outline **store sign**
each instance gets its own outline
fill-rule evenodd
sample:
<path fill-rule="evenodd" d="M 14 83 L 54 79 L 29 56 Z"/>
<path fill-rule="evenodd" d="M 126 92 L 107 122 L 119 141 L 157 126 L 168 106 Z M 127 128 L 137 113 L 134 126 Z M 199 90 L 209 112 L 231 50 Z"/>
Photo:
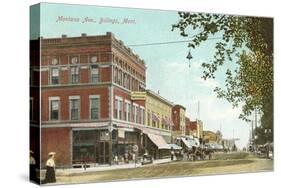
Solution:
<path fill-rule="evenodd" d="M 118 137 L 121 138 L 125 138 L 125 131 L 123 130 L 118 130 Z"/>
<path fill-rule="evenodd" d="M 136 152 L 138 152 L 138 145 L 134 145 L 133 147 L 133 151 Z"/>
<path fill-rule="evenodd" d="M 146 94 L 146 92 L 131 92 L 131 100 L 145 100 Z"/>
<path fill-rule="evenodd" d="M 109 138 L 109 132 L 105 131 L 101 132 L 100 133 L 100 140 L 103 141 L 109 141 L 110 136 Z"/>

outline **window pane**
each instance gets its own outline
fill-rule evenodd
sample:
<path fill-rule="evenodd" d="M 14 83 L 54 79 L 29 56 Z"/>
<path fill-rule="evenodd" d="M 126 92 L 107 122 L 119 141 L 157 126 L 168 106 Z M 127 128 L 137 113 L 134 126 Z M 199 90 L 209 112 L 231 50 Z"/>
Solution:
<path fill-rule="evenodd" d="M 74 83 L 78 83 L 79 81 L 79 67 L 71 67 L 71 82 Z"/>
<path fill-rule="evenodd" d="M 52 76 L 59 76 L 59 69 L 57 68 L 53 68 L 52 71 Z"/>
<path fill-rule="evenodd" d="M 55 101 L 51 101 L 52 109 L 53 110 L 58 110 L 59 106 L 59 104 L 57 100 Z"/>
<path fill-rule="evenodd" d="M 54 100 L 52 101 L 51 102 L 51 108 L 50 106 L 51 110 L 50 119 L 53 120 L 58 120 L 59 116 L 59 102 L 58 100 Z"/>
<path fill-rule="evenodd" d="M 51 84 L 58 84 L 59 82 L 59 69 L 57 68 L 52 68 L 51 71 Z"/>
<path fill-rule="evenodd" d="M 90 100 L 91 110 L 91 119 L 98 119 L 99 117 L 99 107 L 100 109 L 99 104 L 99 98 L 93 98 Z"/>
<path fill-rule="evenodd" d="M 71 114 L 71 120 L 78 120 L 79 118 L 79 99 L 71 99 L 70 102 L 70 109 L 71 107 L 70 111 L 71 109 L 70 114 L 71 112 L 70 116 Z"/>

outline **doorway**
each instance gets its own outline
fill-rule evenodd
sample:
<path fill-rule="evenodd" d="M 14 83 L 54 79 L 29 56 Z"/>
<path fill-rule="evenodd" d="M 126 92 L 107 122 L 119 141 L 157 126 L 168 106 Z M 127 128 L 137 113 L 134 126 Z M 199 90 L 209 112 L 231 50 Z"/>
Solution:
<path fill-rule="evenodd" d="M 108 164 L 109 162 L 109 143 L 104 141 L 102 141 L 98 143 L 97 151 L 98 159 L 98 163 L 101 164 Z"/>

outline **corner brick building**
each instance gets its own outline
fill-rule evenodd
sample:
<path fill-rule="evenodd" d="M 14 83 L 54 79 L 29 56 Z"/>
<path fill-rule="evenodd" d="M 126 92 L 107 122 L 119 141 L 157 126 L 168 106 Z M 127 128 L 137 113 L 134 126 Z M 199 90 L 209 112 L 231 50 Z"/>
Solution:
<path fill-rule="evenodd" d="M 78 37 L 68 37 L 64 35 L 60 38 L 50 38 L 46 39 L 42 38 L 38 41 L 31 41 L 31 44 L 39 42 L 41 47 L 41 59 L 31 57 L 31 116 L 39 111 L 32 108 L 35 100 L 39 105 L 38 98 L 38 90 L 34 89 L 39 87 L 41 99 L 40 98 L 41 114 L 36 116 L 41 128 L 41 162 L 43 166 L 48 157 L 48 152 L 53 151 L 57 153 L 56 158 L 57 166 L 66 167 L 70 167 L 85 161 L 88 163 L 101 164 L 111 164 L 114 157 L 123 157 L 125 152 L 129 154 L 132 150 L 133 145 L 137 145 L 142 150 L 142 130 L 145 120 L 145 100 L 131 100 L 131 92 L 140 92 L 145 91 L 146 83 L 146 67 L 144 62 L 128 48 L 124 46 L 122 41 L 116 39 L 113 34 L 108 32 L 106 35 L 94 36 L 87 36 L 85 33 Z M 40 75 L 40 81 L 38 84 L 38 75 Z M 42 63 L 38 66 L 38 60 Z"/>

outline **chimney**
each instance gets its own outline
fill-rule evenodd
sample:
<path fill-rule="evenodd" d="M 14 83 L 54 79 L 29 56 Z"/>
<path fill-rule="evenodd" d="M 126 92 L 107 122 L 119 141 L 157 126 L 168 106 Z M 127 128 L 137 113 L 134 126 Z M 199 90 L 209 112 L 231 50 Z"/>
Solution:
<path fill-rule="evenodd" d="M 62 38 L 67 38 L 67 36 L 68 35 L 64 34 L 63 33 Z"/>
<path fill-rule="evenodd" d="M 114 37 L 114 34 L 111 32 L 106 32 L 106 36 Z"/>
<path fill-rule="evenodd" d="M 81 35 L 82 37 L 86 37 L 88 35 L 86 33 L 82 33 Z"/>

